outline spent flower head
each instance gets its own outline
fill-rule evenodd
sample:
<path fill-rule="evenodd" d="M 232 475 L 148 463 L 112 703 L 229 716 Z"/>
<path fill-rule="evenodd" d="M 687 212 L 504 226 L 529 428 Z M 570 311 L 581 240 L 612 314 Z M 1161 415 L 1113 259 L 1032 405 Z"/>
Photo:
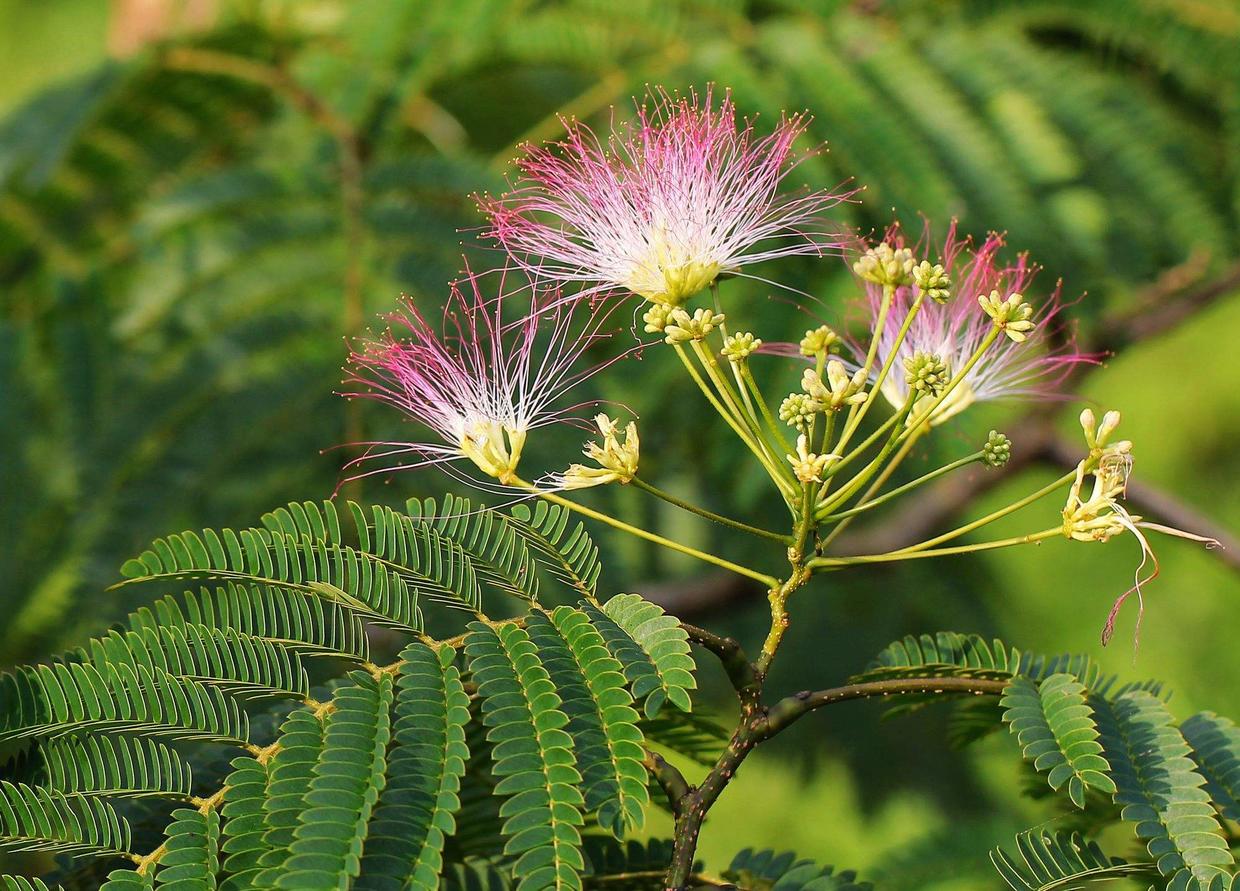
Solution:
<path fill-rule="evenodd" d="M 1080 418 L 1089 454 L 1078 465 L 1062 514 L 1064 537 L 1083 542 L 1104 542 L 1128 532 L 1138 541 L 1141 551 L 1141 560 L 1134 574 L 1134 585 L 1117 598 L 1104 624 L 1101 642 L 1108 643 L 1113 634 L 1116 618 L 1125 601 L 1135 593 L 1138 601 L 1138 612 L 1133 642 L 1139 642 L 1140 625 L 1144 612 L 1143 586 L 1158 576 L 1160 564 L 1144 531 L 1155 531 L 1217 547 L 1217 540 L 1146 520 L 1129 512 L 1123 502 L 1133 463 L 1132 444 L 1129 440 L 1110 441 L 1120 421 L 1120 413 L 1113 411 L 1107 412 L 1099 426 L 1092 411 L 1086 408 Z"/>
<path fill-rule="evenodd" d="M 564 489 L 575 489 L 615 483 L 628 484 L 637 473 L 640 454 L 640 446 L 636 423 L 628 422 L 622 441 L 617 433 L 619 425 L 605 414 L 597 414 L 595 421 L 602 439 L 601 443 L 591 441 L 584 446 L 583 453 L 597 466 L 589 466 L 578 463 L 573 464 L 558 478 Z"/>
<path fill-rule="evenodd" d="M 633 125 L 616 127 L 604 141 L 577 122 L 566 122 L 567 136 L 555 145 L 529 148 L 517 162 L 521 174 L 514 190 L 498 199 L 484 199 L 481 205 L 492 221 L 490 232 L 511 254 L 538 264 L 544 274 L 594 290 L 623 288 L 653 302 L 677 305 L 712 283 L 720 274 L 769 259 L 800 254 L 820 255 L 842 248 L 842 240 L 827 229 L 821 214 L 848 196 L 825 191 L 780 194 L 778 187 L 797 162 L 791 147 L 808 125 L 804 116 L 780 119 L 770 136 L 759 136 L 751 122 L 738 122 L 735 108 L 727 92 L 718 104 L 710 88 L 702 95 L 674 96 L 655 90 L 639 109 Z"/>
<path fill-rule="evenodd" d="M 393 405 L 430 430 L 438 442 L 371 442 L 366 453 L 349 465 L 376 458 L 397 458 L 397 467 L 383 467 L 356 476 L 434 464 L 450 469 L 453 462 L 463 458 L 505 486 L 512 483 L 530 430 L 570 418 L 575 407 L 560 408 L 555 404 L 573 387 L 614 360 L 583 369 L 578 363 L 586 349 L 599 338 L 610 307 L 585 301 L 565 302 L 557 288 L 546 288 L 521 269 L 507 268 L 479 275 L 469 271 L 452 285 L 442 317 L 437 325 L 410 301 L 389 319 L 393 326 L 380 336 L 362 342 L 351 354 L 346 383 L 360 387 L 347 395 L 373 398 Z"/>
<path fill-rule="evenodd" d="M 916 287 L 896 288 L 882 329 L 878 334 L 876 370 L 892 357 L 902 362 L 920 353 L 938 355 L 954 374 L 967 367 L 992 329 L 993 321 L 978 308 L 977 297 L 997 291 L 1003 294 L 1028 293 L 1036 271 L 1022 254 L 1011 264 L 1002 263 L 998 255 L 1004 241 L 997 235 L 989 235 L 977 249 L 972 249 L 969 240 L 958 237 L 953 223 L 942 249 L 942 264 L 956 291 L 943 303 L 923 300 L 902 342 L 897 344 L 901 327 L 918 294 Z M 976 402 L 1011 399 L 1061 399 L 1056 388 L 1076 364 L 1097 360 L 1076 350 L 1071 337 L 1062 337 L 1061 305 L 1057 288 L 1026 321 L 1036 323 L 1021 343 L 1004 337 L 985 350 L 928 418 L 931 425 L 941 424 Z M 904 375 L 888 374 L 881 391 L 891 405 L 898 408 L 906 403 L 910 385 Z M 866 282 L 866 298 L 871 324 L 876 326 L 884 290 L 874 283 Z M 849 345 L 856 355 L 865 355 L 868 343 L 851 339 Z M 895 243 L 902 243 L 902 236 L 895 232 L 887 237 Z M 909 423 L 925 421 L 914 411 Z"/>

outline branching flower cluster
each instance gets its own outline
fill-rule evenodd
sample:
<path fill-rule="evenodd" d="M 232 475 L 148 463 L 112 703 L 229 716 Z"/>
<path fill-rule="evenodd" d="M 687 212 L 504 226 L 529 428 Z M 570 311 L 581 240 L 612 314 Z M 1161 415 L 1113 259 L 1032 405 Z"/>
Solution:
<path fill-rule="evenodd" d="M 401 330 L 363 344 L 353 353 L 351 379 L 358 394 L 390 402 L 437 435 L 433 442 L 371 444 L 364 458 L 397 457 L 401 466 L 471 464 L 501 490 L 529 493 L 582 510 L 562 492 L 609 484 L 630 484 L 719 522 L 785 542 L 791 569 L 786 578 L 739 565 L 590 510 L 593 518 L 759 580 L 771 589 L 773 626 L 763 656 L 772 658 L 787 620 L 783 602 L 814 573 L 861 563 L 923 558 L 1041 541 L 1059 534 L 1080 542 L 1105 542 L 1127 531 L 1140 542 L 1142 559 L 1133 588 L 1118 599 L 1115 609 L 1158 572 L 1145 529 L 1192 536 L 1131 517 L 1121 501 L 1132 462 L 1131 442 L 1109 442 L 1120 415 L 1110 411 L 1098 426 L 1089 410 L 1082 415 L 1089 452 L 1074 473 L 978 521 L 891 553 L 839 556 L 830 547 L 851 520 L 962 467 L 1002 467 L 1014 445 L 997 430 L 976 450 L 895 488 L 886 488 L 904 460 L 927 435 L 976 403 L 990 400 L 1065 398 L 1057 388 L 1074 364 L 1096 361 L 1065 338 L 1059 289 L 1034 299 L 1035 268 L 1023 254 L 1010 264 L 1000 258 L 1004 239 L 992 233 L 976 247 L 952 225 L 937 251 L 926 237 L 911 245 L 897 225 L 874 243 L 832 227 L 825 213 L 850 194 L 830 191 L 781 192 L 780 185 L 802 157 L 792 148 L 805 129 L 804 116 L 785 117 L 765 137 L 738 116 L 729 96 L 652 93 L 632 122 L 601 137 L 572 120 L 562 141 L 525 149 L 513 191 L 479 201 L 506 259 L 501 269 L 466 276 L 452 287 L 441 325 L 435 326 L 411 304 L 393 320 Z M 707 404 L 724 419 L 789 507 L 792 528 L 786 533 L 761 530 L 672 498 L 640 477 L 638 424 L 595 415 L 600 440 L 585 445 L 583 462 L 527 480 L 518 473 L 524 446 L 532 431 L 578 418 L 586 403 L 565 398 L 569 391 L 609 364 L 589 366 L 582 361 L 613 311 L 633 299 L 644 301 L 643 329 L 674 351 Z M 715 286 L 722 276 L 743 275 L 751 263 L 805 254 L 844 256 L 857 279 L 870 320 L 866 331 L 841 334 L 827 324 L 808 330 L 799 344 L 767 343 L 753 331 L 731 332 Z M 1068 491 L 1061 524 L 1014 538 L 950 544 L 1063 488 Z M 771 403 L 752 364 L 768 355 L 805 363 L 799 389 Z M 699 307 L 689 303 L 709 291 L 714 298 Z"/>
<path fill-rule="evenodd" d="M 1108 642 L 1120 607 L 1134 593 L 1143 614 L 1142 589 L 1159 571 L 1146 531 L 1211 541 L 1132 516 L 1122 502 L 1134 452 L 1131 442 L 1113 440 L 1120 413 L 1081 413 L 1087 449 L 1075 471 L 983 517 L 921 542 L 884 553 L 839 555 L 832 546 L 856 516 L 880 508 L 938 478 L 974 465 L 1001 468 L 1020 445 L 994 429 L 977 450 L 895 486 L 889 483 L 923 439 L 976 403 L 992 400 L 1065 398 L 1057 389 L 1074 365 L 1096 360 L 1076 350 L 1061 321 L 1060 289 L 1035 297 L 1035 269 L 1023 254 L 1011 263 L 999 259 L 1004 240 L 993 233 L 976 246 L 952 225 L 937 251 L 927 237 L 911 245 L 896 226 L 875 242 L 835 231 L 823 214 L 848 195 L 824 191 L 780 192 L 779 186 L 797 162 L 792 146 L 805 129 L 804 117 L 784 118 L 765 138 L 710 92 L 681 98 L 656 91 L 631 124 L 601 139 L 574 121 L 558 144 L 529 148 L 518 162 L 520 179 L 509 194 L 481 200 L 491 236 L 507 254 L 503 268 L 455 284 L 438 329 L 411 305 L 395 320 L 405 331 L 368 342 L 355 352 L 351 366 L 358 393 L 389 401 L 435 434 L 433 443 L 372 443 L 367 455 L 412 456 L 411 464 L 473 465 L 492 487 L 550 501 L 631 534 L 758 581 L 768 592 L 771 625 L 754 661 L 720 644 L 741 703 L 740 722 L 727 748 L 701 785 L 690 787 L 671 769 L 648 764 L 667 789 L 678 826 L 666 887 L 685 887 L 703 819 L 749 750 L 781 726 L 780 708 L 762 705 L 764 681 L 790 623 L 788 600 L 815 575 L 861 564 L 931 558 L 1042 542 L 1054 538 L 1102 544 L 1128 532 L 1138 540 L 1142 557 L 1131 588 L 1116 600 L 1102 632 Z M 584 461 L 528 480 L 519 473 L 524 445 L 534 432 L 574 418 L 589 404 L 565 395 L 601 368 L 582 362 L 612 311 L 638 302 L 648 347 L 673 351 L 704 401 L 727 424 L 790 511 L 787 531 L 764 529 L 684 501 L 642 479 L 638 423 L 595 414 L 599 438 L 584 446 Z M 798 344 L 770 343 L 754 330 L 732 331 L 716 285 L 721 277 L 746 275 L 749 264 L 805 254 L 844 256 L 855 274 L 869 323 L 864 331 L 811 327 Z M 661 536 L 566 497 L 571 491 L 612 484 L 629 485 L 713 521 L 778 543 L 783 572 L 754 568 Z M 1061 516 L 1051 524 L 1011 538 L 985 538 L 988 526 L 1057 493 L 1067 493 Z M 771 363 L 799 365 L 799 388 L 774 400 L 762 382 Z M 814 706 L 792 698 L 792 716 Z"/>

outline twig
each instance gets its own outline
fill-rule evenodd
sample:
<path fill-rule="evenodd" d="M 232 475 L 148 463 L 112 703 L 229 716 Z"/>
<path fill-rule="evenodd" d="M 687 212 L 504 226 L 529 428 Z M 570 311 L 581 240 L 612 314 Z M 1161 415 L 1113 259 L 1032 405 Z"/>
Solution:
<path fill-rule="evenodd" d="M 682 773 L 657 752 L 646 750 L 643 764 L 655 779 L 667 796 L 673 815 L 679 816 L 681 804 L 690 793 L 691 788 Z"/>
<path fill-rule="evenodd" d="M 693 625 L 682 623 L 682 627 L 687 633 L 690 641 L 714 653 L 718 658 L 735 690 L 742 695 L 754 687 L 758 680 L 753 663 L 749 659 L 738 641 L 729 637 L 723 637 Z"/>
<path fill-rule="evenodd" d="M 760 729 L 760 739 L 767 739 L 782 731 L 808 713 L 821 707 L 851 700 L 913 694 L 949 694 L 1000 695 L 1008 684 L 1008 680 L 959 677 L 899 678 L 852 684 L 820 691 L 804 691 L 785 698 L 768 709 L 765 723 Z"/>

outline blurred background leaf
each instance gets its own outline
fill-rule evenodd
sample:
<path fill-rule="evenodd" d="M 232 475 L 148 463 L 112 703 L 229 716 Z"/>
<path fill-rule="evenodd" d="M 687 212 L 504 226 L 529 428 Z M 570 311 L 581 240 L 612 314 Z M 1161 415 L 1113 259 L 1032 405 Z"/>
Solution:
<path fill-rule="evenodd" d="M 0 110 L 0 610 L 0 663 L 35 658 L 103 626 L 132 605 L 106 590 L 123 558 L 166 529 L 248 523 L 276 503 L 331 494 L 353 441 L 401 436 L 400 419 L 335 397 L 345 346 L 403 294 L 434 303 L 467 254 L 475 267 L 495 262 L 488 249 L 462 246 L 481 223 L 468 194 L 502 189 L 521 141 L 555 138 L 561 113 L 602 125 L 627 116 L 647 85 L 731 87 L 740 110 L 766 120 L 807 108 L 815 117 L 804 147 L 827 146 L 796 169 L 795 185 L 865 187 L 840 220 L 870 231 L 898 218 L 912 230 L 956 216 L 970 233 L 999 229 L 1044 267 L 1041 290 L 1062 276 L 1084 343 L 1104 342 L 1110 320 L 1142 317 L 1192 293 L 1207 294 L 1173 324 L 1159 326 L 1079 385 L 1081 397 L 1125 412 L 1125 434 L 1137 441 L 1137 477 L 1176 494 L 1223 530 L 1240 525 L 1240 386 L 1230 336 L 1240 325 L 1235 265 L 1240 253 L 1240 9 L 1232 0 L 888 0 L 627 0 L 304 0 L 0 3 Z M 816 716 L 748 765 L 707 830 L 701 854 L 718 865 L 745 843 L 793 847 L 814 859 L 863 867 L 883 861 L 890 887 L 989 888 L 984 850 L 1008 829 L 1046 816 L 1042 805 L 1017 800 L 1003 738 L 964 757 L 941 744 L 943 717 L 928 713 L 894 734 L 872 706 L 856 705 L 846 726 Z M 898 634 L 945 626 L 1001 635 L 1031 649 L 1090 651 L 1108 668 L 1133 674 L 1132 649 L 1121 642 L 1100 653 L 1100 622 L 1138 560 L 1135 547 L 1052 544 L 1023 552 L 827 577 L 798 598 L 797 625 L 775 682 L 793 689 L 849 675 Z M 1235 626 L 1236 570 L 1197 547 L 1166 543 L 1135 671 L 1168 680 L 1182 712 L 1207 707 L 1240 714 Z M 708 505 L 778 516 L 757 475 L 737 477 L 742 457 L 720 422 L 702 430 L 678 371 L 654 350 L 633 373 L 599 377 L 596 394 L 640 413 L 648 472 L 658 485 Z M 637 589 L 735 634 L 753 636 L 764 615 L 760 595 L 644 546 L 603 537 L 610 590 Z M 848 319 L 849 277 L 839 263 L 796 261 L 757 273 L 817 299 L 748 279 L 723 284 L 728 310 L 768 340 L 794 339 L 817 318 Z M 614 511 L 676 537 L 743 554 L 753 546 L 617 489 L 593 494 Z M 938 439 L 938 458 L 972 449 L 990 427 L 1015 423 L 1019 407 L 973 410 Z M 350 493 L 394 504 L 443 489 L 441 478 L 406 473 Z M 968 509 L 981 511 L 1054 471 L 1032 462 Z M 1041 424 L 1074 438 L 1074 410 Z M 758 816 L 746 801 L 759 788 L 769 803 Z"/>

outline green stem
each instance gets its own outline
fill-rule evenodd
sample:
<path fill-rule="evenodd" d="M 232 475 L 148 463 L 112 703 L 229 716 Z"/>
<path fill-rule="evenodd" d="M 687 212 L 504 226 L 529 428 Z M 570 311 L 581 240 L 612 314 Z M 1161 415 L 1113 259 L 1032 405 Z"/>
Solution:
<path fill-rule="evenodd" d="M 810 560 L 807 565 L 813 569 L 836 569 L 848 566 L 873 563 L 894 562 L 915 559 L 931 558 L 984 551 L 1025 544 L 1039 542 L 1064 533 L 1062 527 L 1053 527 L 1039 532 L 969 545 L 963 545 L 945 548 L 910 551 L 897 551 L 876 555 L 862 555 L 842 557 L 821 557 Z"/>
<path fill-rule="evenodd" d="M 827 470 L 827 478 L 819 492 L 819 499 L 825 497 L 832 479 L 842 469 L 862 455 L 877 441 L 884 436 L 889 434 L 892 428 L 897 422 L 900 416 L 898 412 L 893 414 L 861 443 Z"/>
<path fill-rule="evenodd" d="M 680 498 L 656 487 L 635 476 L 631 481 L 633 485 L 677 507 L 695 514 L 716 523 L 787 544 L 792 542 L 791 536 L 756 527 L 715 513 Z"/>
<path fill-rule="evenodd" d="M 512 483 L 535 493 L 544 499 L 640 538 L 755 580 L 769 587 L 779 584 L 778 579 L 774 577 L 671 540 L 631 525 L 601 512 L 577 503 L 551 492 L 541 491 L 526 481 L 517 479 Z"/>
<path fill-rule="evenodd" d="M 747 361 L 743 360 L 737 367 L 746 387 L 752 394 L 768 426 L 780 445 L 789 453 L 794 449 L 770 409 L 758 386 Z"/>
<path fill-rule="evenodd" d="M 850 517 L 879 506 L 937 478 L 958 469 L 979 461 L 985 455 L 981 450 L 971 455 L 959 459 L 929 472 L 874 499 L 863 502 L 856 507 L 822 517 L 823 522 L 836 521 Z"/>
<path fill-rule="evenodd" d="M 734 413 L 735 417 L 745 425 L 754 441 L 766 452 L 777 465 L 782 467 L 780 454 L 768 441 L 756 414 L 743 408 L 741 396 L 732 385 L 720 367 L 712 352 L 705 347 L 701 341 L 693 340 L 691 344 L 693 351 L 724 402 Z M 792 472 L 783 467 L 790 478 Z"/>
<path fill-rule="evenodd" d="M 828 501 L 820 503 L 816 509 L 817 513 L 828 513 L 851 498 L 882 466 L 900 440 L 900 436 L 896 434 L 890 437 L 877 456 Z M 916 402 L 915 394 L 910 394 L 910 398 L 893 418 L 897 426 L 905 420 Z"/>
<path fill-rule="evenodd" d="M 857 506 L 854 510 L 864 509 L 874 495 L 886 482 L 911 451 L 918 440 L 929 428 L 927 424 L 918 424 L 915 433 L 907 438 L 883 471 L 862 495 Z M 818 548 L 820 553 L 825 551 L 849 526 L 853 522 L 852 518 L 848 517 L 834 527 L 827 536 L 820 541 Z"/>
<path fill-rule="evenodd" d="M 966 534 L 1001 518 L 1011 514 L 1031 504 L 1052 493 L 1076 477 L 1075 469 L 1025 497 L 1005 507 L 991 513 L 979 519 L 963 525 L 943 534 L 914 545 L 892 552 L 896 554 L 904 554 L 924 550 Z"/>
<path fill-rule="evenodd" d="M 768 474 L 777 485 L 785 498 L 791 497 L 794 491 L 780 469 L 773 468 L 768 456 L 763 449 L 758 446 L 730 413 L 725 409 L 691 361 L 681 344 L 675 344 L 674 348 L 686 369 L 712 406 L 763 465 Z"/>
<path fill-rule="evenodd" d="M 915 317 L 918 313 L 924 299 L 924 293 L 919 291 L 903 322 L 895 340 L 870 389 L 868 397 L 855 414 L 850 414 L 848 422 L 841 435 L 840 449 L 845 448 L 872 405 L 880 396 L 882 386 L 891 370 L 899 351 Z M 871 351 L 876 349 L 885 319 L 881 317 L 876 328 Z M 866 366 L 867 372 L 874 359 L 868 357 Z M 885 294 L 884 300 L 889 303 L 891 299 Z"/>

